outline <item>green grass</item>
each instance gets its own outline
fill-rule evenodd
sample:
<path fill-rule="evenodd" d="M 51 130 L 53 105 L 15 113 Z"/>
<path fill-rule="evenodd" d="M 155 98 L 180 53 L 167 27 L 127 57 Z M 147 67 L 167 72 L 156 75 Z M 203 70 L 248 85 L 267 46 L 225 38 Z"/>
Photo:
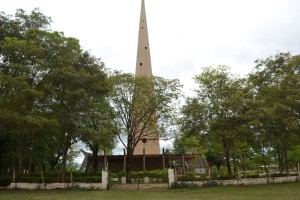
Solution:
<path fill-rule="evenodd" d="M 59 190 L 43 191 L 7 190 L 0 190 L 0 199 L 3 200 L 76 200 L 133 200 L 148 200 L 152 199 L 163 200 L 232 200 L 260 200 L 264 199 L 281 200 L 295 200 L 300 198 L 300 183 L 285 183 L 283 184 L 274 184 L 250 186 L 228 186 L 210 187 L 191 190 L 185 189 L 167 189 L 156 191 L 115 191 L 110 190 L 108 191 L 69 191 Z"/>

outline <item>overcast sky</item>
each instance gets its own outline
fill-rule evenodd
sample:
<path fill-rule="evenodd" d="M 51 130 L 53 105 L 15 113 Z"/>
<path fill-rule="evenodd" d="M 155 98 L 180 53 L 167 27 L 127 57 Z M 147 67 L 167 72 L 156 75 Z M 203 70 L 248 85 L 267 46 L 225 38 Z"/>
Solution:
<path fill-rule="evenodd" d="M 252 70 L 254 66 L 254 60 L 267 57 L 281 51 L 289 51 L 293 54 L 300 54 L 300 0 L 145 0 L 148 25 L 153 74 L 167 78 L 179 78 L 187 91 L 193 87 L 193 76 L 200 73 L 202 67 L 223 64 L 230 66 L 233 72 L 243 76 Z M 52 26 L 53 30 L 62 31 L 65 35 L 79 39 L 83 49 L 88 50 L 94 55 L 102 58 L 107 67 L 133 73 L 135 69 L 139 17 L 141 0 L 24 0 L 0 0 L 0 10 L 8 14 L 14 14 L 17 8 L 21 8 L 29 12 L 38 6 L 45 15 L 52 17 L 53 22 Z"/>
<path fill-rule="evenodd" d="M 148 25 L 153 74 L 167 78 L 178 78 L 185 87 L 185 91 L 189 94 L 190 89 L 194 88 L 192 77 L 201 72 L 201 68 L 206 66 L 224 64 L 231 67 L 233 73 L 237 73 L 243 76 L 252 70 L 256 59 L 268 57 L 282 51 L 298 55 L 300 51 L 300 0 L 145 0 Z M 38 6 L 45 15 L 52 17 L 53 23 L 51 29 L 64 32 L 66 36 L 79 39 L 83 49 L 89 50 L 94 56 L 102 58 L 108 68 L 134 73 L 135 69 L 139 20 L 141 0 L 33 0 L 0 0 L 0 10 L 8 14 L 14 14 L 17 8 L 21 8 L 29 12 Z"/>

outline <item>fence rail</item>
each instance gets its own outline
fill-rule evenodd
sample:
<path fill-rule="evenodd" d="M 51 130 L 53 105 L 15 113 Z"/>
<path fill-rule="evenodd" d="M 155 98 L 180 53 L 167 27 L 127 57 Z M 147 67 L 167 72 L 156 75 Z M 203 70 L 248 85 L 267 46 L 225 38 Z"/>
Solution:
<path fill-rule="evenodd" d="M 138 183 L 134 184 L 114 184 L 108 189 L 115 190 L 156 190 L 169 188 L 169 184 L 167 183 Z"/>

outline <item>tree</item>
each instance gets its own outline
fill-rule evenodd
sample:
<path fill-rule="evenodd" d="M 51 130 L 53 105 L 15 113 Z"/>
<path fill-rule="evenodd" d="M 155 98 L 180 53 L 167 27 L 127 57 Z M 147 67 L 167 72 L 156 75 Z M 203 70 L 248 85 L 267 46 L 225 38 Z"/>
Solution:
<path fill-rule="evenodd" d="M 88 71 L 89 71 L 90 75 L 85 75 L 84 77 L 87 82 L 86 84 L 88 91 L 84 100 L 84 105 L 82 110 L 79 116 L 79 123 L 80 138 L 87 146 L 92 152 L 94 161 L 98 160 L 98 154 L 101 148 L 111 152 L 115 145 L 116 134 L 115 132 L 114 123 L 112 113 L 112 109 L 107 99 L 108 97 L 108 93 L 111 89 L 108 84 L 106 74 L 103 70 L 104 68 L 104 64 L 101 60 L 91 56 L 88 52 L 84 52 L 84 54 L 80 58 L 80 62 L 75 66 L 78 68 L 83 68 Z M 94 162 L 93 170 L 95 173 L 98 169 L 98 162 Z"/>
<path fill-rule="evenodd" d="M 297 166 L 298 176 L 298 181 L 300 177 L 300 145 L 297 145 L 293 147 L 288 153 L 289 158 L 289 162 L 295 166 Z"/>
<path fill-rule="evenodd" d="M 126 169 L 127 173 L 128 181 L 130 181 L 130 173 L 131 159 L 135 148 L 138 142 L 147 137 L 154 134 L 161 136 L 168 132 L 168 128 L 172 122 L 173 115 L 176 110 L 176 104 L 175 100 L 179 97 L 180 87 L 178 80 L 167 80 L 160 77 L 155 77 L 149 78 L 142 76 L 136 77 L 131 74 L 126 74 L 116 73 L 110 78 L 113 88 L 109 98 L 114 111 L 115 122 L 118 132 L 119 139 L 127 150 L 127 165 Z M 127 136 L 125 140 L 123 136 Z"/>
<path fill-rule="evenodd" d="M 231 179 L 232 173 L 231 160 L 232 152 L 238 147 L 236 141 L 243 140 L 243 120 L 244 103 L 243 99 L 247 93 L 244 87 L 244 80 L 242 79 L 236 78 L 229 73 L 227 67 L 223 66 L 219 66 L 218 68 L 209 67 L 204 69 L 200 75 L 195 76 L 195 81 L 198 85 L 198 89 L 195 90 L 197 97 L 187 99 L 186 104 L 182 109 L 181 130 L 189 134 L 197 135 L 207 141 L 204 145 L 210 145 L 210 148 L 221 149 L 224 157 L 228 175 Z"/>
<path fill-rule="evenodd" d="M 101 150 L 107 152 L 112 151 L 115 146 L 116 140 L 116 129 L 114 125 L 114 119 L 112 113 L 113 113 L 112 109 L 109 104 L 109 102 L 105 99 L 100 100 L 98 99 L 96 103 L 91 107 L 86 109 L 82 116 L 81 133 L 81 139 L 87 146 L 92 152 L 94 162 L 93 163 L 93 172 L 96 173 L 99 167 L 97 162 L 98 158 L 98 155 Z"/>
<path fill-rule="evenodd" d="M 300 71 L 299 67 L 300 60 L 299 56 L 292 56 L 288 53 L 279 53 L 266 59 L 257 60 L 256 70 L 249 76 L 249 84 L 253 94 L 252 101 L 254 106 L 249 117 L 251 119 L 251 128 L 255 131 L 256 137 L 260 142 L 255 144 L 261 144 L 259 148 L 263 150 L 268 148 L 277 152 L 278 165 L 281 171 L 286 171 L 289 175 L 288 151 L 299 139 L 299 101 L 300 97 L 299 93 Z"/>
<path fill-rule="evenodd" d="M 86 124 L 84 117 L 95 108 L 102 109 L 99 105 L 101 100 L 106 98 L 109 90 L 107 80 L 107 75 L 104 69 L 104 63 L 81 49 L 79 41 L 71 37 L 65 37 L 62 32 L 51 31 L 50 26 L 51 20 L 36 9 L 28 15 L 22 10 L 18 10 L 14 18 L 3 13 L 0 14 L 0 119 L 0 140 L 4 147 L 0 149 L 0 168 L 4 160 L 9 159 L 12 164 L 11 168 L 15 168 L 15 158 L 18 159 L 18 169 L 20 176 L 25 170 L 34 171 L 35 166 L 44 168 L 48 167 L 53 170 L 58 167 L 62 174 L 62 180 L 71 148 L 86 133 L 82 133 L 80 125 Z M 100 121 L 99 115 L 94 117 L 94 121 Z M 7 144 L 11 144 L 12 148 L 7 148 Z"/>
<path fill-rule="evenodd" d="M 38 132 L 42 130 L 50 122 L 39 111 L 38 106 L 38 102 L 44 94 L 39 87 L 47 70 L 42 63 L 44 51 L 35 39 L 49 27 L 51 20 L 43 15 L 37 9 L 27 16 L 23 10 L 18 10 L 14 19 L 1 12 L 0 19 L 1 21 L 0 26 L 1 33 L 0 38 L 0 117 L 1 137 L 3 136 L 13 147 L 13 155 L 8 155 L 14 158 L 17 154 L 18 162 L 18 170 L 20 175 L 23 171 L 24 166 L 22 162 L 29 160 L 28 167 L 30 170 L 32 157 L 30 151 L 34 150 L 34 142 Z M 29 153 L 28 159 L 24 159 L 25 153 Z M 5 154 L 10 153 L 5 151 Z"/>

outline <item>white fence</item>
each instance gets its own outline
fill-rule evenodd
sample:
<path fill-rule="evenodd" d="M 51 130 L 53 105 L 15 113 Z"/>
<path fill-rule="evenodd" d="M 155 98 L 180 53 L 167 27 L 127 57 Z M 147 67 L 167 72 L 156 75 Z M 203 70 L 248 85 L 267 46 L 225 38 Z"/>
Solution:
<path fill-rule="evenodd" d="M 21 189 L 34 190 L 43 189 L 47 190 L 54 189 L 70 189 L 74 188 L 79 189 L 101 189 L 105 190 L 107 189 L 108 181 L 108 171 L 103 170 L 102 173 L 102 183 L 79 183 L 75 182 L 71 183 L 11 183 L 8 187 L 8 189 Z"/>
<path fill-rule="evenodd" d="M 39 183 L 41 184 L 35 183 L 12 183 L 7 187 L 10 189 L 25 189 L 29 190 L 46 189 L 46 190 L 53 189 L 70 189 L 74 188 L 79 189 L 95 189 L 106 190 L 108 185 L 108 172 L 103 170 L 102 173 L 102 183 L 75 183 L 77 182 L 71 183 Z M 223 180 L 189 181 L 177 181 L 179 182 L 192 183 L 196 184 L 200 187 L 206 186 L 210 183 L 213 183 L 217 185 L 255 185 L 271 183 L 275 183 L 294 182 L 298 181 L 298 176 L 289 176 L 287 177 L 282 177 L 260 178 L 249 178 L 241 179 Z M 175 180 L 174 173 L 174 169 L 169 169 L 168 172 L 169 184 L 169 188 Z M 151 188 L 154 187 L 152 183 Z M 160 188 L 167 188 L 165 186 Z M 125 185 L 127 184 L 122 184 Z"/>
<path fill-rule="evenodd" d="M 280 177 L 262 178 L 251 178 L 239 179 L 223 180 L 219 180 L 193 181 L 178 181 L 180 184 L 180 182 L 191 183 L 197 184 L 200 188 L 201 187 L 208 185 L 206 184 L 213 183 L 217 185 L 221 185 L 225 186 L 230 185 L 256 185 L 272 183 L 278 183 L 291 182 L 295 182 L 299 179 L 298 178 L 297 176 L 291 176 L 287 177 Z"/>

